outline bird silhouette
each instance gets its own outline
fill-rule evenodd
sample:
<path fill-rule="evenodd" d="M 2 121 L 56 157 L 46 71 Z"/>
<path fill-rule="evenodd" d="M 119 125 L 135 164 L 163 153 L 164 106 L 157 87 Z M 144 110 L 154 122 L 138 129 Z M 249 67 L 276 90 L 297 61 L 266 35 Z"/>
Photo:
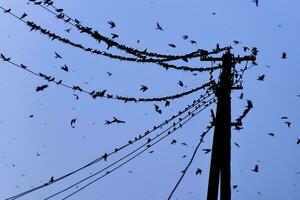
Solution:
<path fill-rule="evenodd" d="M 253 0 L 253 1 L 255 4 L 257 8 L 259 5 L 259 0 Z"/>
<path fill-rule="evenodd" d="M 49 182 L 52 183 L 54 182 L 54 177 L 53 176 L 51 177 Z"/>
<path fill-rule="evenodd" d="M 55 58 L 63 59 L 61 58 L 63 57 L 56 52 L 55 53 Z"/>
<path fill-rule="evenodd" d="M 287 53 L 285 52 L 283 52 L 281 57 L 282 59 L 286 59 L 287 57 Z"/>
<path fill-rule="evenodd" d="M 112 38 L 113 39 L 118 38 L 120 36 L 118 34 L 112 33 L 111 32 Z"/>
<path fill-rule="evenodd" d="M 69 69 L 67 65 L 65 65 L 61 67 L 62 70 L 68 72 L 69 72 Z"/>
<path fill-rule="evenodd" d="M 11 11 L 11 9 L 6 9 L 8 10 L 4 10 L 4 13 L 10 13 Z"/>
<path fill-rule="evenodd" d="M 75 128 L 75 124 L 77 120 L 76 118 L 75 118 L 71 120 L 70 123 L 71 127 L 74 128 Z"/>
<path fill-rule="evenodd" d="M 248 47 L 243 47 L 243 51 L 246 52 L 251 49 Z"/>
<path fill-rule="evenodd" d="M 72 94 L 75 96 L 76 100 L 79 100 L 79 96 L 76 94 Z"/>
<path fill-rule="evenodd" d="M 23 15 L 18 19 L 22 19 L 21 20 L 25 18 L 27 16 L 29 16 L 25 13 L 23 13 Z"/>
<path fill-rule="evenodd" d="M 63 30 L 68 33 L 71 33 L 69 32 L 73 29 L 71 28 Z"/>
<path fill-rule="evenodd" d="M 182 37 L 185 41 L 186 39 L 187 41 L 188 37 L 187 35 L 183 35 Z"/>
<path fill-rule="evenodd" d="M 234 145 L 238 147 L 239 149 L 240 147 L 240 145 L 238 143 L 234 142 Z"/>
<path fill-rule="evenodd" d="M 198 168 L 197 169 L 195 174 L 197 175 L 201 175 L 202 171 L 202 169 Z"/>
<path fill-rule="evenodd" d="M 108 155 L 106 152 L 102 157 L 104 160 L 105 161 L 107 161 Z"/>
<path fill-rule="evenodd" d="M 300 139 L 297 139 L 297 144 L 300 144 Z"/>
<path fill-rule="evenodd" d="M 175 48 L 176 48 L 176 45 L 174 44 L 168 44 L 170 47 Z"/>
<path fill-rule="evenodd" d="M 257 80 L 262 81 L 264 81 L 265 75 L 260 75 L 262 76 L 259 76 Z"/>
<path fill-rule="evenodd" d="M 177 84 L 182 87 L 184 87 L 184 85 L 182 81 L 178 81 L 178 83 Z"/>
<path fill-rule="evenodd" d="M 63 9 L 59 8 L 55 10 L 57 11 L 55 12 L 63 12 Z"/>
<path fill-rule="evenodd" d="M 110 26 L 110 28 L 115 28 L 116 26 L 115 22 L 111 21 L 108 21 L 108 23 Z"/>
<path fill-rule="evenodd" d="M 243 99 L 243 95 L 244 96 L 242 92 L 239 97 L 241 99 Z"/>
<path fill-rule="evenodd" d="M 198 43 L 194 40 L 190 40 L 190 43 L 192 44 L 196 44 Z"/>
<path fill-rule="evenodd" d="M 42 91 L 48 87 L 48 85 L 40 85 L 42 86 L 37 86 L 36 88 L 36 92 Z"/>
<path fill-rule="evenodd" d="M 258 167 L 258 165 L 255 165 L 254 169 L 251 170 L 254 172 L 259 172 Z"/>
<path fill-rule="evenodd" d="M 162 111 L 158 105 L 154 105 L 155 107 L 155 111 L 159 113 L 160 114 L 162 114 Z"/>
<path fill-rule="evenodd" d="M 187 147 L 188 145 L 184 142 L 181 143 L 182 145 Z"/>
<path fill-rule="evenodd" d="M 109 125 L 115 123 L 127 123 L 124 121 L 120 120 L 115 117 L 112 118 L 114 119 L 110 121 L 108 120 L 105 121 L 105 125 Z"/>
<path fill-rule="evenodd" d="M 232 187 L 233 189 L 237 189 L 238 185 L 233 185 Z"/>
<path fill-rule="evenodd" d="M 177 142 L 174 138 L 171 142 L 171 145 L 178 143 Z"/>
<path fill-rule="evenodd" d="M 211 149 L 202 149 L 204 152 L 204 154 L 207 154 L 211 152 Z"/>
<path fill-rule="evenodd" d="M 287 116 L 283 116 L 283 117 L 280 118 L 282 119 L 288 119 L 288 117 Z"/>
<path fill-rule="evenodd" d="M 140 89 L 143 93 L 144 92 L 149 89 L 148 88 L 148 87 L 144 85 L 143 86 L 142 84 Z"/>
<path fill-rule="evenodd" d="M 33 118 L 35 116 L 31 114 L 30 116 L 29 114 L 29 118 Z"/>
<path fill-rule="evenodd" d="M 108 76 L 112 76 L 113 73 L 110 72 L 106 72 Z"/>
<path fill-rule="evenodd" d="M 170 105 L 170 101 L 166 100 L 165 103 L 165 107 L 168 107 Z"/>
<path fill-rule="evenodd" d="M 21 68 L 25 69 L 29 68 L 23 64 L 20 64 Z"/>
<path fill-rule="evenodd" d="M 164 31 L 163 30 L 163 29 L 157 21 L 156 26 L 156 30 Z"/>
<path fill-rule="evenodd" d="M 240 42 L 236 40 L 233 41 L 235 45 L 239 44 Z"/>
<path fill-rule="evenodd" d="M 289 129 L 291 126 L 291 122 L 287 121 L 285 121 L 285 125 L 286 123 Z"/>
<path fill-rule="evenodd" d="M 268 136 L 269 134 L 272 138 L 273 137 L 276 135 L 274 133 L 268 133 Z"/>
<path fill-rule="evenodd" d="M 3 61 L 8 62 L 12 59 L 11 58 L 7 58 L 2 54 L 0 54 L 2 60 L 3 58 Z"/>

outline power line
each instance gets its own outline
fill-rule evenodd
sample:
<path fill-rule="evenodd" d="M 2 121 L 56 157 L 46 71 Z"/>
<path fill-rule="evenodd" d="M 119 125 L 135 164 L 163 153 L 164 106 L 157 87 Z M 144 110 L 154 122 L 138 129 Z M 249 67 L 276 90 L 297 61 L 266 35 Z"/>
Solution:
<path fill-rule="evenodd" d="M 170 200 L 176 190 L 183 179 L 187 171 L 192 163 L 197 152 L 201 144 L 202 143 L 204 142 L 204 138 L 209 131 L 210 131 L 213 126 L 213 125 L 212 121 L 211 123 L 201 135 L 199 142 L 196 147 L 190 160 L 188 164 L 183 171 L 181 176 L 173 189 L 170 194 L 168 198 L 168 200 Z"/>
<path fill-rule="evenodd" d="M 205 109 L 214 102 L 212 100 L 207 106 L 196 112 L 185 121 L 181 123 L 180 124 L 178 128 L 174 127 L 174 129 L 170 131 L 165 135 L 152 144 L 145 143 L 144 145 L 147 145 L 146 148 L 135 155 L 119 165 L 111 170 L 112 171 L 108 171 L 103 175 L 97 178 L 90 182 L 85 185 L 67 196 L 62 199 L 63 200 L 67 199 L 79 192 L 81 191 L 90 185 L 100 180 L 112 172 L 116 170 L 132 160 L 137 157 L 141 154 L 147 150 L 151 147 L 167 137 L 172 133 L 176 131 L 179 127 L 180 128 L 186 123 Z M 152 141 L 161 136 L 165 131 L 155 137 L 155 139 L 150 140 Z M 99 173 L 107 169 L 104 169 L 97 172 L 97 173 L 100 172 Z M 75 184 L 71 187 L 73 187 L 78 184 Z M 189 116 L 188 114 L 186 117 Z M 197 110 L 199 108 L 198 106 Z M 49 199 L 47 198 L 46 198 L 47 200 Z M 213 97 L 212 99 L 214 99 Z"/>
<path fill-rule="evenodd" d="M 41 73 L 35 72 L 29 69 L 26 65 L 22 64 L 18 64 L 12 61 L 11 62 L 11 58 L 6 58 L 1 52 L 1 57 L 3 61 L 11 64 L 30 73 L 35 76 L 37 76 L 46 80 L 49 82 L 52 82 L 56 84 L 71 90 L 85 93 L 93 97 L 93 99 L 100 98 L 104 98 L 123 101 L 123 102 L 127 103 L 128 102 L 154 102 L 172 100 L 177 99 L 182 97 L 193 93 L 203 89 L 211 87 L 215 82 L 213 81 L 208 82 L 202 85 L 188 91 L 180 93 L 173 95 L 162 97 L 145 98 L 129 97 L 109 94 L 105 91 L 107 90 L 100 91 L 92 90 L 94 91 L 89 91 L 77 85 L 72 86 L 68 84 L 64 84 L 62 80 L 55 80 L 55 77 L 47 75 L 43 73 Z"/>
<path fill-rule="evenodd" d="M 117 148 L 113 151 L 109 153 L 106 153 L 106 159 L 112 155 L 129 146 L 129 145 L 134 143 L 140 140 L 156 130 L 162 127 L 178 117 L 188 111 L 188 115 L 192 115 L 192 112 L 189 111 L 191 108 L 199 106 L 200 103 L 203 103 L 204 106 L 208 102 L 204 100 L 209 97 L 211 94 L 209 96 L 205 97 L 204 96 L 200 97 L 197 101 L 193 101 L 193 105 L 188 105 L 183 111 L 179 111 L 178 114 L 173 116 L 159 125 L 158 126 L 154 126 L 152 130 L 148 131 L 146 131 L 143 135 L 139 136 L 138 135 L 138 139 L 130 140 L 131 141 L 124 145 Z M 51 182 L 46 183 L 26 191 L 8 198 L 5 200 L 12 200 L 17 199 L 23 196 L 51 185 L 68 177 L 83 170 L 88 167 L 95 164 L 104 159 L 104 157 L 102 156 L 98 158 L 81 167 L 75 170 L 60 177 L 55 179 Z M 174 127 L 174 126 L 179 123 L 176 123 L 171 126 L 171 128 Z M 212 98 L 207 101 L 210 101 L 214 98 Z"/>

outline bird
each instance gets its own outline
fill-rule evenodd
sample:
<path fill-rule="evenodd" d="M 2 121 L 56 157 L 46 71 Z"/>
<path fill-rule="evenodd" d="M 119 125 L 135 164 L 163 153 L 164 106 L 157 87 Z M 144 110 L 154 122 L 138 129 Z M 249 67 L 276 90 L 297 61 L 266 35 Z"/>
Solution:
<path fill-rule="evenodd" d="M 298 138 L 297 140 L 297 144 L 300 144 L 300 139 Z"/>
<path fill-rule="evenodd" d="M 156 30 L 164 31 L 163 30 L 165 29 L 162 28 L 158 22 L 156 24 Z"/>
<path fill-rule="evenodd" d="M 150 153 L 154 153 L 153 149 L 152 151 L 148 152 Z"/>
<path fill-rule="evenodd" d="M 143 86 L 142 84 L 140 89 L 143 93 L 144 92 L 149 89 L 148 88 L 148 87 L 144 85 Z"/>
<path fill-rule="evenodd" d="M 213 12 L 212 15 L 216 15 L 216 12 Z"/>
<path fill-rule="evenodd" d="M 260 75 L 257 80 L 262 81 L 264 81 L 265 75 L 263 74 L 264 75 Z"/>
<path fill-rule="evenodd" d="M 285 121 L 285 125 L 286 123 L 289 129 L 291 125 L 291 122 L 287 121 Z"/>
<path fill-rule="evenodd" d="M 192 44 L 196 44 L 198 43 L 194 40 L 190 40 L 190 43 Z"/>
<path fill-rule="evenodd" d="M 54 177 L 53 176 L 51 177 L 49 182 L 52 183 L 54 182 Z"/>
<path fill-rule="evenodd" d="M 32 113 L 30 116 L 29 114 L 29 118 L 33 118 L 34 116 Z"/>
<path fill-rule="evenodd" d="M 177 141 L 174 139 L 171 141 L 171 145 L 176 144 Z"/>
<path fill-rule="evenodd" d="M 102 157 L 104 160 L 105 161 L 107 161 L 108 155 L 106 152 Z"/>
<path fill-rule="evenodd" d="M 116 123 L 127 123 L 124 121 L 120 120 L 115 117 L 113 117 L 113 121 L 111 122 Z"/>
<path fill-rule="evenodd" d="M 106 74 L 107 72 L 108 76 L 112 76 L 113 73 L 107 71 Z"/>
<path fill-rule="evenodd" d="M 112 33 L 111 32 L 112 38 L 113 39 L 118 38 L 120 36 L 118 34 Z"/>
<path fill-rule="evenodd" d="M 2 54 L 0 54 L 0 55 L 3 60 L 3 61 L 8 62 L 9 62 L 11 58 L 7 58 Z"/>
<path fill-rule="evenodd" d="M 207 154 L 211 152 L 211 149 L 202 149 L 204 152 L 204 154 Z"/>
<path fill-rule="evenodd" d="M 267 134 L 273 137 L 276 135 L 273 133 L 269 133 Z"/>
<path fill-rule="evenodd" d="M 239 41 L 235 40 L 233 41 L 235 45 L 239 44 Z"/>
<path fill-rule="evenodd" d="M 232 188 L 235 189 L 239 186 L 237 185 L 233 185 Z"/>
<path fill-rule="evenodd" d="M 4 13 L 10 13 L 11 11 L 11 9 L 6 9 L 8 10 L 4 10 Z"/>
<path fill-rule="evenodd" d="M 254 172 L 259 172 L 258 167 L 258 165 L 255 165 L 254 169 L 251 170 Z"/>
<path fill-rule="evenodd" d="M 177 84 L 182 87 L 184 86 L 183 82 L 182 81 L 178 81 L 178 83 Z"/>
<path fill-rule="evenodd" d="M 165 107 L 168 107 L 170 105 L 170 101 L 166 100 L 165 103 Z"/>
<path fill-rule="evenodd" d="M 25 69 L 29 68 L 23 64 L 20 64 L 21 68 Z"/>
<path fill-rule="evenodd" d="M 286 59 L 287 57 L 287 53 L 285 52 L 283 52 L 281 57 L 282 59 Z"/>
<path fill-rule="evenodd" d="M 238 147 L 239 149 L 240 147 L 240 145 L 238 143 L 234 142 L 234 145 Z"/>
<path fill-rule="evenodd" d="M 67 65 L 65 65 L 61 67 L 61 69 L 67 72 L 69 72 L 69 69 Z"/>
<path fill-rule="evenodd" d="M 241 99 L 243 99 L 243 95 L 244 96 L 242 92 L 239 97 Z"/>
<path fill-rule="evenodd" d="M 185 41 L 186 39 L 187 41 L 188 37 L 187 35 L 183 35 L 182 37 Z"/>
<path fill-rule="evenodd" d="M 40 85 L 42 86 L 37 86 L 36 88 L 36 92 L 42 91 L 48 87 L 48 85 Z"/>
<path fill-rule="evenodd" d="M 245 52 L 251 49 L 248 47 L 243 47 L 243 51 Z"/>
<path fill-rule="evenodd" d="M 253 0 L 253 1 L 255 4 L 257 8 L 259 5 L 259 0 Z"/>
<path fill-rule="evenodd" d="M 63 12 L 63 9 L 62 8 L 58 8 L 57 10 L 56 8 L 56 12 Z"/>
<path fill-rule="evenodd" d="M 75 124 L 77 120 L 76 118 L 75 118 L 71 120 L 70 123 L 71 127 L 74 128 L 75 128 Z"/>
<path fill-rule="evenodd" d="M 115 28 L 116 26 L 115 22 L 111 21 L 108 21 L 108 23 L 110 26 L 110 28 Z"/>
<path fill-rule="evenodd" d="M 56 52 L 55 53 L 55 58 L 63 59 L 61 58 L 63 57 Z"/>
<path fill-rule="evenodd" d="M 70 33 L 70 31 L 73 29 L 71 28 L 67 29 L 66 29 L 63 31 Z"/>
<path fill-rule="evenodd" d="M 197 175 L 201 175 L 202 171 L 202 169 L 198 168 L 197 169 L 195 174 Z"/>
<path fill-rule="evenodd" d="M 176 45 L 174 44 L 168 44 L 170 47 L 175 48 L 176 48 Z"/>
<path fill-rule="evenodd" d="M 280 118 L 282 119 L 288 119 L 288 117 L 287 116 L 283 116 L 283 117 Z"/>
<path fill-rule="evenodd" d="M 72 94 L 75 96 L 76 100 L 79 100 L 79 96 L 76 94 Z"/>
<path fill-rule="evenodd" d="M 162 114 L 162 111 L 158 105 L 154 105 L 155 107 L 155 111 L 159 113 L 160 114 Z"/>
<path fill-rule="evenodd" d="M 184 146 L 189 146 L 184 142 L 180 143 Z"/>
<path fill-rule="evenodd" d="M 27 16 L 29 16 L 25 13 L 23 13 L 23 15 L 18 19 L 23 19 Z"/>

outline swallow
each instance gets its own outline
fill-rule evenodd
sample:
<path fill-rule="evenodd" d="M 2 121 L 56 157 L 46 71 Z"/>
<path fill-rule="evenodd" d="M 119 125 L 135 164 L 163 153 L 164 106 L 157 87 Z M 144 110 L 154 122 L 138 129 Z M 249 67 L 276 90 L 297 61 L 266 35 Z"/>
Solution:
<path fill-rule="evenodd" d="M 75 124 L 77 120 L 76 117 L 74 120 L 73 118 L 70 122 L 71 127 L 74 128 L 75 128 Z"/>
<path fill-rule="evenodd" d="M 185 41 L 186 39 L 187 41 L 188 37 L 187 35 L 183 35 L 182 37 Z"/>
<path fill-rule="evenodd" d="M 285 125 L 286 123 L 289 129 L 291 125 L 291 122 L 287 121 L 286 120 Z"/>
<path fill-rule="evenodd" d="M 63 9 L 56 9 L 56 12 L 63 12 Z"/>
<path fill-rule="evenodd" d="M 106 152 L 102 157 L 104 160 L 105 161 L 107 161 L 108 155 Z"/>
<path fill-rule="evenodd" d="M 23 64 L 20 64 L 21 68 L 25 69 L 29 68 Z"/>
<path fill-rule="evenodd" d="M 300 139 L 298 138 L 297 140 L 297 144 L 300 144 Z"/>
<path fill-rule="evenodd" d="M 202 149 L 204 152 L 204 154 L 207 154 L 211 152 L 211 149 Z"/>
<path fill-rule="evenodd" d="M 239 41 L 235 40 L 233 41 L 235 45 L 239 44 Z"/>
<path fill-rule="evenodd" d="M 148 88 L 148 87 L 144 85 L 143 86 L 142 84 L 140 89 L 143 93 L 144 92 L 149 89 Z"/>
<path fill-rule="evenodd" d="M 240 145 L 238 143 L 234 142 L 234 145 L 238 147 L 239 149 L 240 147 Z"/>
<path fill-rule="evenodd" d="M 197 175 L 201 175 L 202 171 L 202 169 L 198 168 L 197 169 L 195 174 Z"/>
<path fill-rule="evenodd" d="M 243 51 L 246 52 L 251 49 L 248 47 L 243 47 Z"/>
<path fill-rule="evenodd" d="M 170 105 L 170 101 L 166 100 L 165 103 L 165 107 L 168 107 Z"/>
<path fill-rule="evenodd" d="M 244 96 L 242 92 L 239 97 L 239 99 L 243 99 L 243 95 Z"/>
<path fill-rule="evenodd" d="M 18 19 L 22 19 L 21 20 L 25 18 L 27 16 L 29 16 L 25 13 L 23 13 L 23 15 Z"/>
<path fill-rule="evenodd" d="M 48 85 L 40 85 L 42 86 L 37 86 L 36 88 L 36 92 L 42 91 L 48 87 Z"/>
<path fill-rule="evenodd" d="M 237 189 L 238 185 L 233 185 L 232 187 L 233 189 Z"/>
<path fill-rule="evenodd" d="M 181 143 L 182 145 L 187 147 L 188 145 L 184 142 Z"/>
<path fill-rule="evenodd" d="M 148 152 L 150 153 L 154 153 L 153 149 L 152 151 Z"/>
<path fill-rule="evenodd" d="M 256 7 L 260 6 L 259 5 L 259 0 L 251 0 L 255 3 Z"/>
<path fill-rule="evenodd" d="M 282 59 L 286 59 L 287 57 L 287 56 L 286 52 L 283 52 L 281 57 Z"/>
<path fill-rule="evenodd" d="M 69 69 L 67 65 L 65 65 L 61 67 L 62 70 L 66 72 L 69 72 Z"/>
<path fill-rule="evenodd" d="M 282 117 L 280 118 L 282 119 L 288 119 L 288 117 L 284 116 Z"/>
<path fill-rule="evenodd" d="M 7 58 L 2 54 L 0 54 L 0 55 L 3 60 L 3 61 L 8 62 L 12 59 L 11 58 Z"/>
<path fill-rule="evenodd" d="M 116 26 L 116 24 L 112 21 L 108 21 L 108 23 L 110 26 L 110 28 L 115 28 Z"/>
<path fill-rule="evenodd" d="M 216 15 L 216 12 L 213 12 L 212 15 Z"/>
<path fill-rule="evenodd" d="M 157 21 L 156 26 L 156 30 L 164 31 L 163 30 L 163 29 Z"/>
<path fill-rule="evenodd" d="M 174 44 L 168 44 L 170 47 L 175 48 L 176 48 L 176 45 Z"/>
<path fill-rule="evenodd" d="M 257 80 L 262 81 L 264 81 L 265 75 L 260 75 L 262 76 L 259 76 Z"/>
<path fill-rule="evenodd" d="M 113 74 L 110 72 L 106 72 L 108 76 L 111 76 Z"/>
<path fill-rule="evenodd" d="M 276 135 L 273 133 L 266 133 L 272 137 L 274 137 Z"/>
<path fill-rule="evenodd" d="M 182 87 L 184 86 L 183 82 L 182 81 L 178 81 L 178 83 L 177 84 Z"/>
<path fill-rule="evenodd" d="M 196 44 L 198 43 L 194 40 L 190 40 L 190 43 L 192 44 Z"/>
<path fill-rule="evenodd" d="M 52 183 L 54 182 L 54 177 L 53 176 L 51 177 L 49 182 Z"/>
<path fill-rule="evenodd" d="M 155 107 L 155 111 L 159 113 L 160 114 L 162 114 L 162 110 L 160 109 L 158 105 L 154 105 Z"/>
<path fill-rule="evenodd" d="M 31 114 L 30 116 L 29 114 L 29 118 L 33 118 L 35 116 Z"/>
<path fill-rule="evenodd" d="M 67 29 L 66 29 L 63 31 L 70 33 L 70 31 L 73 29 L 71 28 Z"/>
<path fill-rule="evenodd" d="M 171 142 L 171 145 L 178 143 L 177 142 L 174 138 Z"/>
<path fill-rule="evenodd" d="M 63 57 L 56 52 L 55 53 L 55 58 L 63 59 L 61 58 Z"/>
<path fill-rule="evenodd" d="M 79 96 L 76 94 L 72 94 L 75 96 L 76 100 L 79 100 Z"/>
<path fill-rule="evenodd" d="M 112 39 L 118 38 L 120 36 L 114 33 L 111 33 L 112 37 Z"/>
<path fill-rule="evenodd" d="M 258 165 L 255 165 L 254 169 L 251 170 L 254 172 L 259 172 L 258 167 Z"/>
<path fill-rule="evenodd" d="M 113 121 L 111 122 L 118 123 L 127 123 L 124 121 L 120 120 L 115 117 L 113 117 Z"/>
<path fill-rule="evenodd" d="M 6 9 L 8 10 L 4 10 L 4 13 L 10 13 L 11 11 L 11 9 Z"/>

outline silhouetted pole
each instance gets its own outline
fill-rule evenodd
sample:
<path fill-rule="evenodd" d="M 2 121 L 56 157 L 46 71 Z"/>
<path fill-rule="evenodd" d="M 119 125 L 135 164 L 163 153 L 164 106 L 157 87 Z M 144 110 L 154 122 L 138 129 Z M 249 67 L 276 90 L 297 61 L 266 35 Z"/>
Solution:
<path fill-rule="evenodd" d="M 233 81 L 233 68 L 235 63 L 248 60 L 254 60 L 255 58 L 247 56 L 240 58 L 241 57 L 234 58 L 232 54 L 229 51 L 223 55 L 222 58 L 216 58 L 208 57 L 200 59 L 203 61 L 222 61 L 222 71 L 220 75 L 218 85 L 216 89 L 217 105 L 216 116 L 214 119 L 215 130 L 214 131 L 210 170 L 209 180 L 208 187 L 207 200 L 217 200 L 218 196 L 219 184 L 220 186 L 220 200 L 231 200 L 231 125 L 232 127 L 231 118 L 231 93 Z"/>

